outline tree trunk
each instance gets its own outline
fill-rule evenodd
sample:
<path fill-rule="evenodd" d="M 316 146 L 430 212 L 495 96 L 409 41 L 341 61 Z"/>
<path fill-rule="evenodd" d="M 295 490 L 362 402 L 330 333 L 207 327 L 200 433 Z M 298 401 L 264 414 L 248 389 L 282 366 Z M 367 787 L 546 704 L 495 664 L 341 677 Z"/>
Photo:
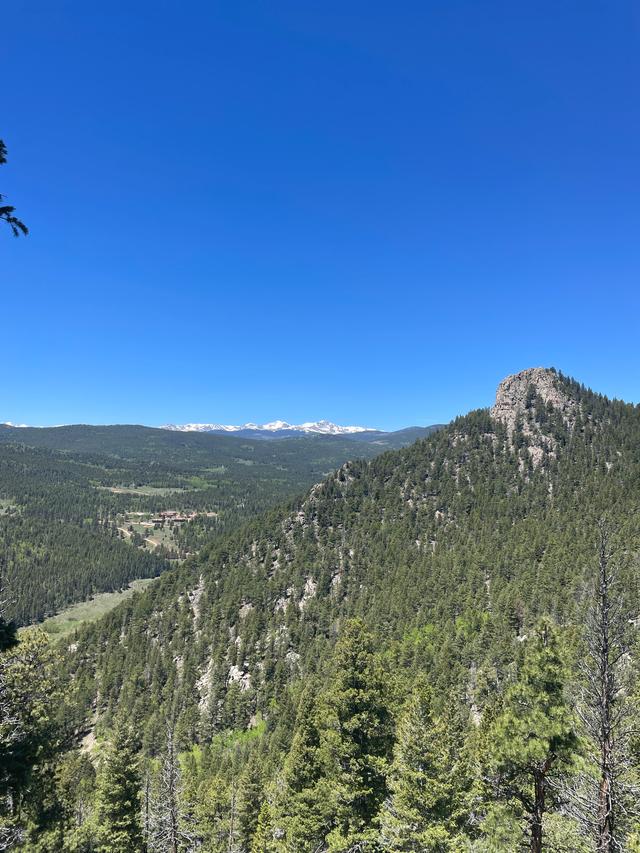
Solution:
<path fill-rule="evenodd" d="M 543 818 L 545 806 L 546 783 L 544 771 L 536 771 L 534 775 L 534 810 L 531 821 L 531 842 L 530 849 L 531 853 L 542 853 L 543 823 Z"/>
<path fill-rule="evenodd" d="M 598 853 L 612 853 L 616 849 L 614 845 L 613 802 L 611 787 L 611 781 L 607 774 L 603 774 L 599 790 L 598 819 Z"/>
<path fill-rule="evenodd" d="M 599 549 L 599 572 L 597 592 L 597 600 L 599 629 L 598 646 L 599 705 L 598 712 L 599 724 L 598 739 L 600 743 L 600 766 L 601 780 L 598 793 L 597 820 L 598 840 L 597 847 L 598 853 L 613 853 L 615 846 L 613 819 L 613 734 L 612 713 L 617 691 L 615 673 L 611 664 L 612 647 L 611 642 L 611 596 L 610 592 L 611 578 L 609 567 L 608 536 L 605 528 L 601 526 Z"/>

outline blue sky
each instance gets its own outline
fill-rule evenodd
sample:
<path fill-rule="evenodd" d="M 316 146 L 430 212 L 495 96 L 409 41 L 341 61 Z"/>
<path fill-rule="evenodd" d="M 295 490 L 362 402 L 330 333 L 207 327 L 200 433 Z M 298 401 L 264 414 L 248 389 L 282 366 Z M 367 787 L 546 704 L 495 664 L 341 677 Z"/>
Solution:
<path fill-rule="evenodd" d="M 27 240 L 0 233 L 2 332 L 0 419 L 31 423 L 303 420 L 322 418 L 389 428 L 440 421 L 491 401 L 500 378 L 528 366 L 553 365 L 609 395 L 640 402 L 640 105 L 640 6 L 632 2 L 370 2 L 109 2 L 33 1 L 6 5 L 2 14 L 4 80 L 0 97 L 0 135 L 9 147 L 9 163 L 0 168 L 0 187 L 32 230 Z"/>

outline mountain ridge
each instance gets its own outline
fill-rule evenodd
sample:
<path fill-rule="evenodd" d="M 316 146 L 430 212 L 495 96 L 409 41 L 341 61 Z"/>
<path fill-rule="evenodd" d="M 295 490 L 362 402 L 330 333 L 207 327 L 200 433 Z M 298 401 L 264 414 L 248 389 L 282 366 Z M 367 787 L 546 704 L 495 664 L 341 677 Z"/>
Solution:
<path fill-rule="evenodd" d="M 170 436 L 177 440 L 182 436 L 185 441 L 197 440 L 214 441 L 221 439 L 240 443 L 245 440 L 274 441 L 294 439 L 299 440 L 343 441 L 395 448 L 403 446 L 440 428 L 443 424 L 435 424 L 427 426 L 412 426 L 389 432 L 361 427 L 341 427 L 325 421 L 284 427 L 285 422 L 275 422 L 265 425 L 246 425 L 240 426 L 208 424 L 172 425 L 161 427 L 153 427 L 136 424 L 112 424 L 106 425 L 84 424 L 73 424 L 34 427 L 24 424 L 19 425 L 5 422 L 0 424 L 0 442 L 9 441 L 30 445 L 59 447 L 64 445 L 64 449 L 73 449 L 73 442 L 67 447 L 68 440 L 84 441 L 89 436 L 103 436 L 109 445 L 120 437 L 137 432 L 139 436 L 146 435 L 151 442 L 154 435 L 160 442 Z"/>
<path fill-rule="evenodd" d="M 297 424 L 292 424 L 283 420 L 277 420 L 272 422 L 261 424 L 250 422 L 240 425 L 233 425 L 213 423 L 166 424 L 160 428 L 168 430 L 186 432 L 226 432 L 235 433 L 245 431 L 268 432 L 275 433 L 287 431 L 306 433 L 337 435 L 347 435 L 357 433 L 381 433 L 385 431 L 374 428 L 353 425 L 349 426 L 341 426 L 327 420 Z"/>

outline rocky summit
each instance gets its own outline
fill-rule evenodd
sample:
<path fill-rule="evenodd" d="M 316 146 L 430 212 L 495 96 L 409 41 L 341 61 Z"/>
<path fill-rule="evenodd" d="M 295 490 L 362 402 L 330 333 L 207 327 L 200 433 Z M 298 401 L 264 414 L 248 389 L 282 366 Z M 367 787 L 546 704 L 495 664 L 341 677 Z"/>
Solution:
<path fill-rule="evenodd" d="M 506 424 L 509 431 L 513 431 L 518 417 L 523 414 L 528 407 L 534 393 L 547 405 L 560 412 L 565 422 L 569 424 L 573 421 L 578 403 L 568 395 L 566 386 L 563 387 L 562 380 L 554 369 L 539 367 L 534 367 L 508 376 L 500 382 L 497 390 L 495 402 L 491 410 L 491 417 Z"/>

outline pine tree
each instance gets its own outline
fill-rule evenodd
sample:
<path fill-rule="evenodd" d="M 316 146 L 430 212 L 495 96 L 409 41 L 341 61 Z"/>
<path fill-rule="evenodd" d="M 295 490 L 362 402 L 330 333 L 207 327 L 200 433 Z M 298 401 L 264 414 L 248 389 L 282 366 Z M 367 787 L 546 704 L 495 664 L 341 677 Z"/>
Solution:
<path fill-rule="evenodd" d="M 222 772 L 218 775 L 212 775 L 210 779 L 201 786 L 194 804 L 194 813 L 198 835 L 204 841 L 204 849 L 214 851 L 218 853 L 227 853 L 238 850 L 237 837 L 237 817 L 234 810 L 234 795 L 233 786 L 228 782 L 226 773 Z"/>
<path fill-rule="evenodd" d="M 78 750 L 67 753 L 58 763 L 56 770 L 56 792 L 64 811 L 65 832 L 71 849 L 83 849 L 78 842 L 85 833 L 85 827 L 89 822 L 91 816 L 95 789 L 95 769 L 91 760 L 86 753 Z"/>
<path fill-rule="evenodd" d="M 55 674 L 60 665 L 60 658 L 51 647 L 43 631 L 33 630 L 22 635 L 19 642 L 13 642 L 0 653 L 0 850 L 9 849 L 26 835 L 28 820 L 30 831 L 37 833 L 42 822 L 46 824 L 51 816 L 39 801 L 49 782 L 51 764 L 60 748 L 60 730 L 54 713 L 63 707 L 60 684 Z"/>
<path fill-rule="evenodd" d="M 253 753 L 247 762 L 239 780 L 237 800 L 239 835 L 240 843 L 243 849 L 249 851 L 252 839 L 255 834 L 263 798 L 263 784 L 261 763 L 257 755 Z"/>
<path fill-rule="evenodd" d="M 543 817 L 555 795 L 549 784 L 570 768 L 578 743 L 573 715 L 565 699 L 565 665 L 560 651 L 556 629 L 549 620 L 542 620 L 525 646 L 523 662 L 516 681 L 506 692 L 502 708 L 490 730 L 490 766 L 496 793 L 509 804 L 514 806 L 526 818 L 530 839 L 530 853 L 541 853 L 543 846 Z"/>
<path fill-rule="evenodd" d="M 316 704 L 316 687 L 312 682 L 304 692 L 298 708 L 294 735 L 284 766 L 282 777 L 282 790 L 276 798 L 276 805 L 270 818 L 275 825 L 283 829 L 285 849 L 311 853 L 319 848 L 328 833 L 335 810 L 335 790 L 327 777 L 328 767 L 321 749 L 321 735 L 318 725 L 318 710 Z"/>
<path fill-rule="evenodd" d="M 8 560 L 6 553 L 0 553 L 0 652 L 6 651 L 17 644 L 17 628 L 14 622 L 8 621 L 5 616 L 6 611 L 9 600 L 6 583 L 7 564 Z"/>
<path fill-rule="evenodd" d="M 228 815 L 228 824 L 226 828 L 225 848 L 224 846 L 225 853 L 241 853 L 242 850 L 240 838 L 240 830 L 238 814 L 238 792 L 237 783 L 234 778 L 231 784 L 229 792 Z"/>
<path fill-rule="evenodd" d="M 143 841 L 140 820 L 140 791 L 138 745 L 130 726 L 121 723 L 117 725 L 99 773 L 97 796 L 97 815 L 99 826 L 99 843 L 97 848 L 100 853 L 132 853 L 143 850 Z"/>
<path fill-rule="evenodd" d="M 452 836 L 456 794 L 452 770 L 453 753 L 450 733 L 444 721 L 433 715 L 431 691 L 422 682 L 417 685 L 399 722 L 389 781 L 390 796 L 385 802 L 380 817 L 380 845 L 386 851 L 442 851 L 450 849 Z"/>
<path fill-rule="evenodd" d="M 271 809 L 270 804 L 265 800 L 261 806 L 255 830 L 250 847 L 250 853 L 277 853 L 278 847 L 274 838 L 274 834 Z"/>
<path fill-rule="evenodd" d="M 382 669 L 376 656 L 373 638 L 359 619 L 348 622 L 335 650 L 332 685 L 324 696 L 321 723 L 321 749 L 324 754 L 330 782 L 335 791 L 336 803 L 332 829 L 327 838 L 330 851 L 346 851 L 355 846 L 372 841 L 374 834 L 373 822 L 387 794 L 386 779 L 393 740 L 392 720 L 387 704 Z"/>

